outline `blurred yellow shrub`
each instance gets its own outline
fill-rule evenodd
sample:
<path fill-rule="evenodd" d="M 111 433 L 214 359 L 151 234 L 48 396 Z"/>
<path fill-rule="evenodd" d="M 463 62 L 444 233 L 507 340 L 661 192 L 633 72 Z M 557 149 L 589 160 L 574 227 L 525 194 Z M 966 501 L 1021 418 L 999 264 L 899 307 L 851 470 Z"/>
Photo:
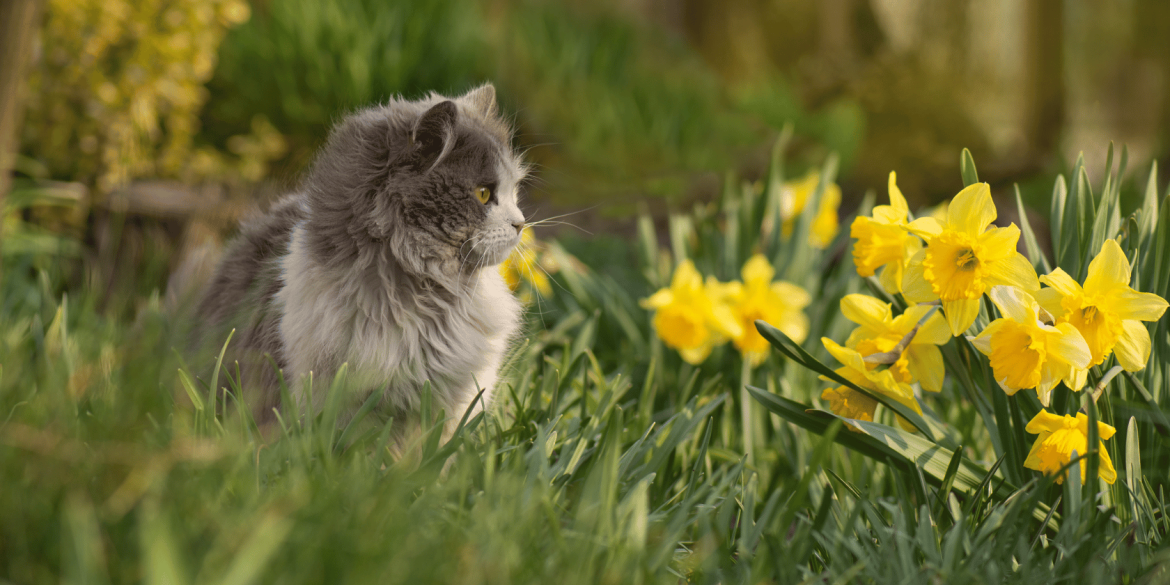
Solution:
<path fill-rule="evenodd" d="M 208 95 L 204 87 L 214 70 L 218 48 L 227 30 L 251 17 L 248 4 L 242 0 L 48 0 L 38 55 L 32 67 L 22 147 L 26 153 L 46 164 L 54 177 L 82 181 L 104 192 L 137 176 L 176 177 L 190 180 L 235 170 L 237 175 L 253 166 L 258 155 L 263 163 L 283 151 L 283 142 L 262 119 L 253 124 L 253 134 L 260 129 L 260 139 L 242 138 L 238 163 L 208 149 L 196 149 L 192 141 L 199 128 L 199 113 Z"/>

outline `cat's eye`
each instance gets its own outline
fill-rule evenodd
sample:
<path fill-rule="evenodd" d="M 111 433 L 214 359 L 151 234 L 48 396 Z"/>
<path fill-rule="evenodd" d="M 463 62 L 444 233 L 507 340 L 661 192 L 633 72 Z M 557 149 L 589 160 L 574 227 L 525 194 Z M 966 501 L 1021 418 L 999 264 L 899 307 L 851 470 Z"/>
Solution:
<path fill-rule="evenodd" d="M 491 188 L 485 186 L 481 186 L 476 189 L 476 195 L 478 199 L 481 203 L 486 205 L 491 199 L 492 196 L 492 192 Z"/>

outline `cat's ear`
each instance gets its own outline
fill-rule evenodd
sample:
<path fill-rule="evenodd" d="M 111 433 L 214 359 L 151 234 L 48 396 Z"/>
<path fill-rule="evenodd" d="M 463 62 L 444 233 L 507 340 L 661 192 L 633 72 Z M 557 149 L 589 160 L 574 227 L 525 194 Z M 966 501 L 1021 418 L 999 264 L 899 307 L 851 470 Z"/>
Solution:
<path fill-rule="evenodd" d="M 473 108 L 481 112 L 486 116 L 492 116 L 496 115 L 497 108 L 496 99 L 496 91 L 494 87 L 491 83 L 486 83 L 477 88 L 473 89 L 459 99 Z"/>
<path fill-rule="evenodd" d="M 411 132 L 411 144 L 414 149 L 420 168 L 428 171 L 438 164 L 449 152 L 454 143 L 457 112 L 456 104 L 450 100 L 446 100 L 439 103 L 429 109 L 419 118 Z"/>

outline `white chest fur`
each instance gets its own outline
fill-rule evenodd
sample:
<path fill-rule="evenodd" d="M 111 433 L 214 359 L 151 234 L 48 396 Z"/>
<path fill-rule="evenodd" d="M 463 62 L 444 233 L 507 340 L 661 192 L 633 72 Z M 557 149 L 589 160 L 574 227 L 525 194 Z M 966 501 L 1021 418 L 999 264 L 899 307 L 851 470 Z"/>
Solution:
<path fill-rule="evenodd" d="M 490 404 L 502 358 L 518 327 L 521 308 L 494 266 L 480 270 L 463 293 L 440 303 L 419 297 L 416 292 L 404 293 L 391 286 L 371 286 L 369 279 L 346 267 L 326 267 L 312 261 L 306 249 L 303 227 L 295 228 L 287 255 L 282 260 L 283 285 L 276 299 L 281 314 L 280 327 L 290 388 L 299 404 L 320 407 L 329 385 L 327 378 L 343 363 L 349 363 L 348 387 L 363 393 L 386 386 L 383 404 L 396 411 L 417 411 L 424 381 L 430 380 L 437 403 L 450 416 L 459 418 L 475 398 L 479 388 L 484 389 L 484 404 Z M 303 380 L 311 371 L 316 379 L 311 397 L 306 394 Z"/>

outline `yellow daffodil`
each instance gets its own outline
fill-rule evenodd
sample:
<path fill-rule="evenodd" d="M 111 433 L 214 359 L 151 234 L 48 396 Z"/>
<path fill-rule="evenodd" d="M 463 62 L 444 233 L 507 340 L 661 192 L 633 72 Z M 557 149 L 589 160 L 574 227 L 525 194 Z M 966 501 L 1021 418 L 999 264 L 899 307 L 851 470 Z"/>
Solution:
<path fill-rule="evenodd" d="M 907 202 L 896 184 L 896 175 L 891 171 L 888 183 L 890 204 L 873 207 L 872 217 L 858 216 L 851 225 L 850 236 L 856 239 L 853 250 L 853 257 L 859 275 L 864 277 L 873 276 L 880 267 L 879 279 L 884 289 L 891 294 L 900 293 L 904 271 L 909 261 L 922 247 L 921 240 L 906 231 L 909 210 Z"/>
<path fill-rule="evenodd" d="M 846 346 L 857 350 L 863 356 L 894 351 L 900 343 L 934 307 L 923 305 L 910 306 L 901 316 L 893 317 L 890 305 L 875 298 L 859 294 L 850 294 L 841 299 L 840 307 L 844 316 L 859 325 L 846 341 Z M 935 311 L 918 330 L 889 369 L 898 382 L 908 384 L 919 382 L 923 390 L 934 392 L 941 391 L 945 370 L 939 346 L 949 341 L 951 337 L 949 329 L 941 314 Z"/>
<path fill-rule="evenodd" d="M 1021 232 L 1014 224 L 1004 228 L 991 227 L 997 214 L 987 183 L 976 183 L 962 190 L 948 206 L 946 222 L 941 222 L 931 217 L 919 218 L 909 224 L 906 229 L 926 240 L 926 247 L 911 259 L 903 280 L 903 296 L 912 303 L 941 300 L 944 313 L 953 335 L 960 335 L 973 324 L 979 312 L 980 297 L 993 285 L 1014 285 L 1030 292 L 1039 290 L 1039 283 L 1031 263 L 1015 249 Z"/>
<path fill-rule="evenodd" d="M 1089 348 L 1080 332 L 1069 323 L 1045 324 L 1038 318 L 1039 306 L 1031 296 L 1017 287 L 995 286 L 989 292 L 989 296 L 1004 316 L 990 323 L 978 336 L 967 337 L 979 351 L 988 356 L 997 383 L 1010 395 L 1022 389 L 1035 388 L 1041 403 L 1048 407 L 1052 388 L 1062 379 L 1071 390 L 1079 391 L 1084 384 L 1084 377 L 1079 374 L 1087 367 L 1090 359 Z"/>
<path fill-rule="evenodd" d="M 1151 341 L 1148 331 L 1141 321 L 1155 321 L 1163 315 L 1167 308 L 1167 301 L 1152 293 L 1137 292 L 1129 286 L 1131 265 L 1115 240 L 1107 240 L 1098 254 L 1090 263 L 1083 287 L 1059 267 L 1039 280 L 1049 286 L 1036 293 L 1037 300 L 1060 323 L 1069 323 L 1082 333 L 1092 355 L 1089 366 L 1100 364 L 1112 353 L 1116 354 L 1119 363 L 1128 371 L 1137 371 L 1145 367 L 1149 360 L 1151 349 Z"/>
<path fill-rule="evenodd" d="M 687 363 L 697 364 L 705 360 L 715 346 L 742 335 L 742 327 L 728 306 L 721 302 L 722 295 L 718 284 L 712 279 L 705 285 L 691 261 L 687 260 L 679 264 L 675 271 L 669 288 L 661 289 L 648 298 L 641 301 L 642 307 L 656 310 L 653 323 L 659 337 L 669 346 L 677 350 Z"/>
<path fill-rule="evenodd" d="M 1082 413 L 1077 413 L 1075 418 L 1067 415 L 1059 416 L 1042 410 L 1028 423 L 1025 429 L 1028 433 L 1039 435 L 1024 463 L 1024 467 L 1052 475 L 1071 461 L 1073 450 L 1080 456 L 1088 451 L 1088 417 Z M 1099 456 L 1099 477 L 1112 485 L 1116 480 L 1117 474 L 1103 442 L 1116 434 L 1114 427 L 1098 421 L 1098 433 L 1101 440 L 1097 449 Z M 1087 468 L 1087 459 L 1080 461 L 1081 483 L 1086 481 Z M 1056 478 L 1057 483 L 1063 483 L 1068 470 Z"/>
<path fill-rule="evenodd" d="M 511 290 L 516 291 L 523 282 L 527 282 L 543 297 L 549 297 L 552 291 L 550 281 L 544 270 L 539 266 L 535 239 L 530 229 L 525 229 L 521 234 L 521 241 L 509 256 L 499 267 L 500 273 Z"/>
<path fill-rule="evenodd" d="M 872 422 L 877 405 L 877 401 L 861 393 L 844 386 L 826 389 L 822 392 L 821 399 L 828 402 L 830 411 L 842 417 Z M 850 426 L 850 430 L 858 430 Z"/>
<path fill-rule="evenodd" d="M 771 347 L 768 341 L 760 335 L 754 324 L 756 320 L 764 321 L 780 330 L 799 344 L 808 336 L 809 322 L 803 310 L 811 301 L 811 297 L 803 288 L 784 281 L 773 282 L 774 269 L 762 254 L 755 254 L 743 267 L 741 272 L 743 283 L 733 282 L 722 285 L 722 295 L 741 327 L 741 334 L 733 337 L 734 345 L 754 367 L 766 358 Z"/>
<path fill-rule="evenodd" d="M 834 371 L 839 375 L 860 387 L 877 394 L 891 398 L 920 414 L 922 410 L 915 397 L 913 389 L 908 385 L 897 381 L 890 369 L 877 369 L 875 364 L 868 364 L 858 351 L 841 346 L 829 338 L 822 338 L 823 346 L 844 366 Z M 820 399 L 829 402 L 830 409 L 839 416 L 871 421 L 878 402 L 845 386 L 824 390 Z M 898 416 L 899 423 L 906 429 L 913 431 L 914 427 Z"/>
<path fill-rule="evenodd" d="M 797 217 L 803 212 L 820 181 L 820 171 L 812 169 L 802 178 L 784 183 L 781 188 L 780 197 L 780 214 L 783 221 L 782 232 L 785 236 L 790 235 Z M 809 245 L 822 249 L 829 245 L 838 232 L 839 224 L 837 212 L 841 202 L 841 189 L 834 183 L 829 183 L 823 192 L 819 206 L 810 228 Z"/>

